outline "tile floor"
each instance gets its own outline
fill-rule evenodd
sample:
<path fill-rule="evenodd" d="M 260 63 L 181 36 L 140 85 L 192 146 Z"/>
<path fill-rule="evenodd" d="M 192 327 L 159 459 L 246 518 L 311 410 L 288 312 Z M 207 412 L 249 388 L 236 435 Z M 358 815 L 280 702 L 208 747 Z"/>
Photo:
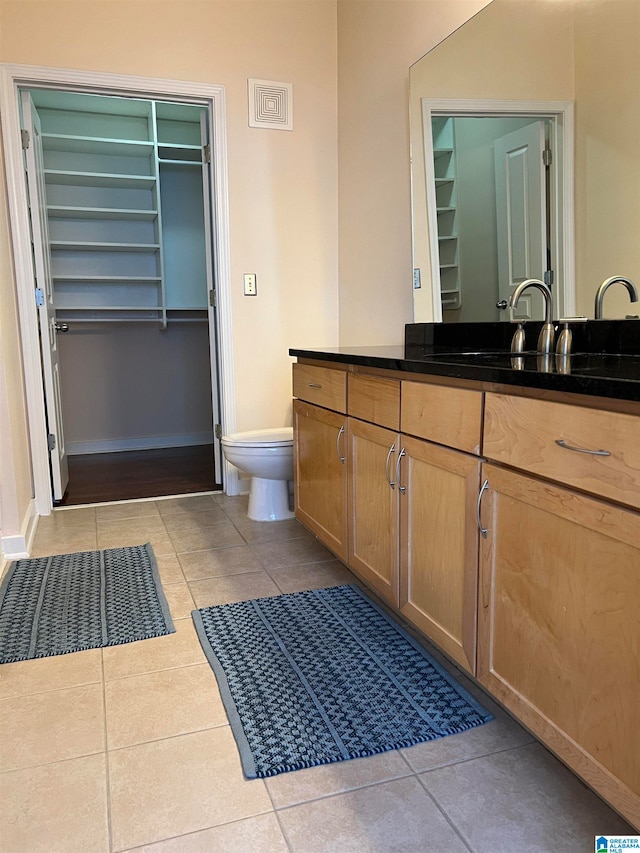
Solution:
<path fill-rule="evenodd" d="M 297 522 L 255 523 L 246 519 L 246 499 L 207 495 L 57 511 L 40 522 L 33 555 L 152 542 L 176 629 L 173 635 L 122 646 L 0 666 L 0 852 L 5 853 L 97 853 L 135 850 L 162 853 L 276 853 L 424 851 L 551 851 L 565 853 L 593 851 L 595 834 L 634 834 L 624 821 L 476 688 L 470 687 L 494 713 L 496 720 L 468 732 L 396 752 L 277 776 L 268 780 L 245 781 L 215 681 L 191 625 L 190 610 L 197 607 L 354 581 L 354 577 Z"/>

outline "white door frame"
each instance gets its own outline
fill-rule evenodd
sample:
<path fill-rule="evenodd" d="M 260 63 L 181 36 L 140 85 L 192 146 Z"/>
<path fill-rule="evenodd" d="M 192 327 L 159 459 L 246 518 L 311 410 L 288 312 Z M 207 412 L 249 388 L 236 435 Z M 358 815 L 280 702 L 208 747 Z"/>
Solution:
<path fill-rule="evenodd" d="M 229 224 L 226 129 L 225 90 L 223 86 L 164 79 L 19 65 L 1 65 L 0 70 L 0 105 L 10 222 L 20 327 L 36 511 L 40 515 L 48 515 L 53 510 L 37 314 L 34 293 L 34 275 L 31 245 L 29 212 L 21 141 L 18 88 L 53 88 L 97 94 L 131 96 L 149 99 L 175 98 L 185 102 L 196 101 L 208 106 L 211 126 L 212 150 L 211 160 L 213 195 L 212 227 L 215 244 L 214 268 L 217 298 L 222 432 L 234 432 L 236 418 L 231 309 Z M 223 471 L 224 485 L 228 494 L 236 494 L 238 489 L 237 470 L 226 464 Z"/>
<path fill-rule="evenodd" d="M 560 303 L 563 316 L 572 316 L 575 312 L 575 242 L 574 209 L 574 111 L 573 102 L 482 99 L 436 99 L 422 98 L 421 102 L 430 258 L 433 320 L 442 323 L 437 225 L 433 143 L 431 118 L 435 116 L 471 117 L 518 116 L 551 119 L 554 130 L 554 149 L 562 153 L 562 159 L 555 171 L 554 204 L 552 211 L 552 229 L 555 246 L 557 280 L 562 283 L 563 299 Z"/>

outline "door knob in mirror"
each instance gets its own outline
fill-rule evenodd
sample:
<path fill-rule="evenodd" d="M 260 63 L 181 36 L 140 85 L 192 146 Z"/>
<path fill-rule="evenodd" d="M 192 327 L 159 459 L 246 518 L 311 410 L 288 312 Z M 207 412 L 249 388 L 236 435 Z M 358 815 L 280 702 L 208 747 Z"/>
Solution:
<path fill-rule="evenodd" d="M 69 331 L 69 327 L 68 323 L 60 322 L 56 321 L 54 325 L 55 330 L 58 332 L 65 333 Z"/>
<path fill-rule="evenodd" d="M 500 300 L 496 303 L 496 307 L 501 310 L 506 310 L 508 306 L 508 304 L 507 300 L 503 299 L 501 300 Z"/>

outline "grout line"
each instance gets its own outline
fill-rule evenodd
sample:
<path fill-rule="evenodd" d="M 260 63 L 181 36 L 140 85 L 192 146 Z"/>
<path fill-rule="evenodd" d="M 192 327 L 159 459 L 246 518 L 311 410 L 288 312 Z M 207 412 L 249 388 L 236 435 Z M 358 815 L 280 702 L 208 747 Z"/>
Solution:
<path fill-rule="evenodd" d="M 101 649 L 101 663 L 102 689 L 104 716 L 104 737 L 105 771 L 106 801 L 107 815 L 108 845 L 110 852 L 113 848 L 113 835 L 111 805 L 110 774 L 108 739 L 107 708 L 106 691 L 106 682 L 104 668 L 104 657 Z"/>
<path fill-rule="evenodd" d="M 341 796 L 357 791 L 375 788 L 382 785 L 409 778 L 416 775 L 409 767 L 406 772 L 399 775 L 393 775 L 387 778 L 361 784 L 356 784 L 342 790 L 334 791 L 309 798 L 301 801 L 280 806 L 274 806 L 276 813 L 296 808 L 310 803 L 322 801 Z M 346 763 L 347 761 L 360 760 L 365 760 L 365 758 L 357 759 L 347 759 L 343 761 L 330 762 L 319 766 L 324 767 L 329 767 Z M 381 755 L 394 752 L 399 752 L 399 750 L 387 750 L 387 753 L 379 753 L 376 755 Z M 314 768 L 304 768 L 309 770 Z M 376 756 L 367 756 L 371 758 Z"/>
<path fill-rule="evenodd" d="M 210 825 L 202 828 L 177 835 L 173 835 L 153 842 L 146 842 L 140 845 L 136 845 L 133 847 L 121 848 L 117 853 L 131 853 L 134 851 L 148 849 L 149 846 L 162 845 L 168 842 L 194 837 L 201 833 L 224 826 L 230 826 L 243 823 L 254 818 L 258 818 L 273 813 L 267 811 L 249 815 L 245 817 Z M 259 853 L 257 846 L 255 850 Z"/>
<path fill-rule="evenodd" d="M 495 755 L 508 752 L 516 751 L 530 747 L 539 743 L 533 739 L 526 743 L 496 749 L 489 752 L 482 753 L 464 758 L 457 761 L 452 761 L 433 767 L 422 770 L 414 770 L 415 775 L 425 775 L 447 768 L 468 763 Z"/>
<path fill-rule="evenodd" d="M 455 824 L 449 816 L 445 809 L 440 804 L 433 794 L 429 791 L 423 781 L 417 773 L 416 776 L 417 781 L 438 810 L 457 836 L 468 850 L 472 853 L 474 853 L 474 849 L 459 828 Z"/>

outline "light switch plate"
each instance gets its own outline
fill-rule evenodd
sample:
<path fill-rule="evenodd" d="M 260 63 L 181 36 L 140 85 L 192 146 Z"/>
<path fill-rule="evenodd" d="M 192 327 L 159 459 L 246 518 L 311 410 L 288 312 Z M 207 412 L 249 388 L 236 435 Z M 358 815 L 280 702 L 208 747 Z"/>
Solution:
<path fill-rule="evenodd" d="M 257 278 L 256 274 L 244 274 L 243 278 L 244 280 L 244 296 L 253 296 L 257 295 Z"/>

